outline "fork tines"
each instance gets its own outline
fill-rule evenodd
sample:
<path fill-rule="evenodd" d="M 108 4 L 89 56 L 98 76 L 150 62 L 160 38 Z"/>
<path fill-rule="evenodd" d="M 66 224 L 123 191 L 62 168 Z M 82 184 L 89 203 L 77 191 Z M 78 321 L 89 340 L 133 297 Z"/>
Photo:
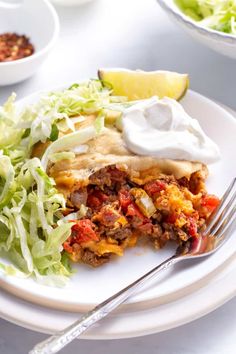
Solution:
<path fill-rule="evenodd" d="M 230 184 L 230 185 L 224 194 L 221 200 L 219 205 L 208 220 L 206 229 L 202 234 L 212 236 L 219 238 L 225 233 L 226 233 L 236 220 L 236 177 L 235 177 Z"/>

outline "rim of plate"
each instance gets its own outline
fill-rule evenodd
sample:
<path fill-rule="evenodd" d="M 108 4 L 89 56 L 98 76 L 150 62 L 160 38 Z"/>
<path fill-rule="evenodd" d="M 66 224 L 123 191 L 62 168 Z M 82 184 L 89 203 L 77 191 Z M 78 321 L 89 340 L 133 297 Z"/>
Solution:
<path fill-rule="evenodd" d="M 210 282 L 203 287 L 181 299 L 165 305 L 158 306 L 152 309 L 135 313 L 129 313 L 115 314 L 111 315 L 107 318 L 103 319 L 102 324 L 95 326 L 86 333 L 81 336 L 82 339 L 99 340 L 107 340 L 137 337 L 156 333 L 175 328 L 193 321 L 202 317 L 213 311 L 231 299 L 236 295 L 236 282 L 232 282 L 232 278 L 236 278 L 236 258 L 233 256 L 231 262 Z M 63 329 L 78 319 L 79 313 L 70 313 L 44 308 L 27 302 L 7 293 L 1 291 L 0 296 L 0 315 L 3 319 L 28 329 L 47 334 L 52 334 Z M 183 312 L 183 302 L 185 310 Z M 212 296 L 213 293 L 218 296 Z"/>

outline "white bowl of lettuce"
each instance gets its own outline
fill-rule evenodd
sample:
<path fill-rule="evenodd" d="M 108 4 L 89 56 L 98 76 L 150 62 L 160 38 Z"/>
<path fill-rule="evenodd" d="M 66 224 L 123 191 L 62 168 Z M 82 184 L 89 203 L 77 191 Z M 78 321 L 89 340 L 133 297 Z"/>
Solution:
<path fill-rule="evenodd" d="M 222 54 L 236 59 L 236 2 L 233 0 L 157 0 L 160 5 L 167 13 L 171 17 L 178 23 L 194 38 L 210 48 Z"/>

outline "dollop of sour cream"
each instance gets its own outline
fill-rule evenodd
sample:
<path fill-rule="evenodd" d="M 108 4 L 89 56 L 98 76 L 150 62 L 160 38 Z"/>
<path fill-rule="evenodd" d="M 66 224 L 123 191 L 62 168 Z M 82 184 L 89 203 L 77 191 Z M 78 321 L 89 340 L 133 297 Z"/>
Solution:
<path fill-rule="evenodd" d="M 178 102 L 166 97 L 159 100 L 155 95 L 154 97 L 138 102 L 126 109 L 123 115 L 121 123 L 122 127 L 124 140 L 129 150 L 139 155 L 149 155 L 158 158 L 164 158 L 193 161 L 197 161 L 206 164 L 216 162 L 220 157 L 220 152 L 218 146 L 205 134 L 197 120 L 189 116 Z"/>

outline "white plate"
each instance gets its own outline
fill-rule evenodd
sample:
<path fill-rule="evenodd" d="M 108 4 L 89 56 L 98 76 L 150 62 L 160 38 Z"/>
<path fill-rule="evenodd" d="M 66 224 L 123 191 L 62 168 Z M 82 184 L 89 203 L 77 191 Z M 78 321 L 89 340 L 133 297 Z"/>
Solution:
<path fill-rule="evenodd" d="M 94 326 L 80 337 L 86 339 L 114 339 L 136 337 L 159 332 L 179 326 L 199 318 L 214 310 L 236 295 L 236 255 L 226 262 L 214 276 L 198 289 L 178 300 L 173 301 L 167 304 L 156 306 L 151 309 L 143 311 L 119 313 L 115 313 Z M 60 311 L 46 308 L 26 302 L 3 291 L 0 294 L 0 317 L 1 317 L 11 322 L 29 329 L 45 333 L 54 333 L 63 329 L 78 319 L 81 314 Z"/>
<path fill-rule="evenodd" d="M 114 293 L 172 254 L 174 249 L 168 248 L 157 252 L 147 247 L 143 249 L 134 248 L 127 251 L 123 257 L 98 269 L 92 269 L 86 266 L 79 265 L 77 274 L 73 276 L 67 287 L 61 289 L 48 287 L 37 284 L 33 279 L 20 279 L 0 274 L 0 286 L 20 297 L 35 303 L 54 308 L 70 311 L 83 311 L 100 302 Z M 236 131 L 236 123 L 232 115 L 218 105 L 206 98 L 190 90 L 182 102 L 188 113 L 197 119 L 210 137 L 217 142 L 221 150 L 222 158 L 220 162 L 210 166 L 210 176 L 208 182 L 208 190 L 220 195 L 235 175 L 234 162 L 234 151 Z M 202 282 L 206 280 L 231 257 L 235 250 L 233 237 L 215 255 L 202 261 L 194 262 L 191 266 L 186 262 L 170 270 L 156 281 L 151 284 L 144 290 L 131 299 L 125 307 L 126 311 L 130 309 L 150 308 L 161 303 L 168 303 L 191 292 L 194 286 L 202 286 Z M 39 97 L 38 93 L 21 101 L 21 105 L 33 101 Z"/>

